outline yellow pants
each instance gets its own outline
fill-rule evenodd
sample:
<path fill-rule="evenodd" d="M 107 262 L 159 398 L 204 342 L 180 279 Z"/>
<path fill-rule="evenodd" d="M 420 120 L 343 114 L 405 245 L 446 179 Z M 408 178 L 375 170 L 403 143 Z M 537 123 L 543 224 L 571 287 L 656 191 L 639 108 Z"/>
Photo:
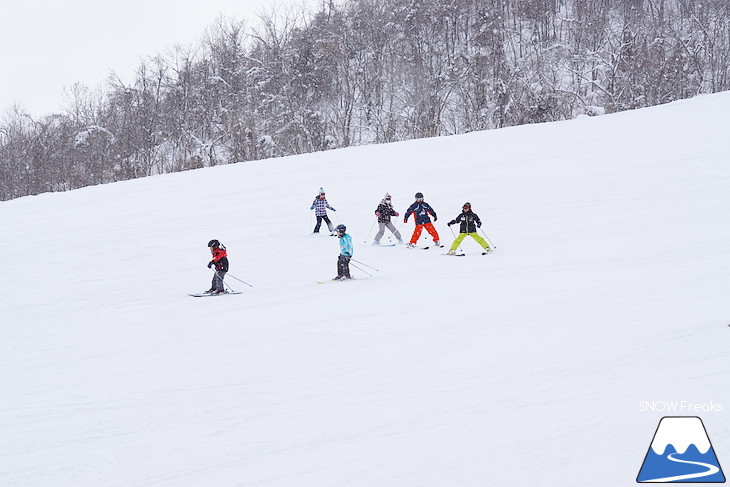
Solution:
<path fill-rule="evenodd" d="M 485 249 L 485 250 L 489 248 L 489 244 L 477 233 L 460 233 L 456 238 L 450 248 L 450 250 L 456 250 L 458 247 L 466 237 L 466 236 L 470 236 Z"/>

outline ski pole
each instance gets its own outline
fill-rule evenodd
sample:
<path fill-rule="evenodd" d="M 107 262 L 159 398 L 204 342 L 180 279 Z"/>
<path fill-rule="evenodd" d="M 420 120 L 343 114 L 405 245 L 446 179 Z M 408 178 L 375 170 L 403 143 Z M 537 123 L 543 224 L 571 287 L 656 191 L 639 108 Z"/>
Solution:
<path fill-rule="evenodd" d="M 351 264 L 353 267 L 359 270 L 367 275 L 371 277 L 373 277 L 372 274 L 371 274 L 354 264 Z"/>
<path fill-rule="evenodd" d="M 453 236 L 456 241 L 456 236 L 454 231 L 453 228 L 452 229 L 450 225 L 448 225 L 448 226 L 451 231 Z M 460 253 L 463 253 L 463 249 L 461 249 L 460 245 L 459 245 L 458 249 Z"/>
<path fill-rule="evenodd" d="M 496 249 L 497 248 L 496 246 L 481 228 L 478 230 L 480 230 L 492 248 Z"/>
<path fill-rule="evenodd" d="M 364 263 L 351 258 L 351 261 L 358 263 L 364 266 L 374 270 L 376 271 L 380 271 L 378 269 L 368 265 Z"/>
<path fill-rule="evenodd" d="M 231 277 L 244 284 L 250 287 L 252 287 L 254 286 L 250 284 L 230 274 L 228 274 L 228 277 Z"/>
<path fill-rule="evenodd" d="M 237 292 L 229 285 L 228 285 L 222 277 L 221 280 L 226 288 L 231 292 Z"/>
<path fill-rule="evenodd" d="M 374 227 L 377 222 L 377 217 L 376 219 L 368 233 L 363 243 L 367 243 L 368 238 L 372 231 Z"/>

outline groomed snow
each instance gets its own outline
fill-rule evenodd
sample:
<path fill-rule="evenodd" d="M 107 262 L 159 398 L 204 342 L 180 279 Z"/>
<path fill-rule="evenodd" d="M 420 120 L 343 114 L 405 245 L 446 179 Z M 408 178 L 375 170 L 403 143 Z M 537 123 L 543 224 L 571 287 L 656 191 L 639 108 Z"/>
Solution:
<path fill-rule="evenodd" d="M 672 399 L 730 404 L 727 382 L 730 329 L 730 139 L 727 132 L 730 92 L 632 112 L 442 138 L 356 148 L 186 172 L 0 203 L 0 460 L 0 486 L 295 486 L 446 486 L 615 486 L 633 484 L 662 413 L 639 412 L 639 402 Z M 401 215 L 419 190 L 440 215 L 436 225 L 447 245 L 454 239 L 446 225 L 469 200 L 498 250 L 482 257 L 475 242 L 465 239 L 462 259 L 441 256 L 447 249 L 374 248 L 364 244 L 380 198 L 389 191 Z M 380 270 L 373 278 L 332 285 L 314 284 L 335 275 L 336 238 L 308 235 L 313 225 L 309 206 L 320 186 L 325 187 L 335 223 L 346 223 L 356 245 L 355 258 Z M 187 297 L 210 286 L 207 241 L 217 237 L 229 248 L 231 274 L 255 285 L 252 289 L 228 279 L 242 295 L 207 298 Z M 730 452 L 730 429 L 724 413 L 702 414 L 721 463 Z M 410 236 L 412 222 L 400 229 Z"/>

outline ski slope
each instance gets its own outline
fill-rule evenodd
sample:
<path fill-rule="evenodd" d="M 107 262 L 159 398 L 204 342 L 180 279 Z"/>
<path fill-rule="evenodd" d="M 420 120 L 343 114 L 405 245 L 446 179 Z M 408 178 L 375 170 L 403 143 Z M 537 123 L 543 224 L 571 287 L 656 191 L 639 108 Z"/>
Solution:
<path fill-rule="evenodd" d="M 728 92 L 647 109 L 591 118 L 375 146 L 369 146 L 185 172 L 0 203 L 0 392 L 0 486 L 167 486 L 403 486 L 632 486 L 662 412 L 639 412 L 639 401 L 673 400 L 725 404 L 725 412 L 683 411 L 703 418 L 721 463 L 730 463 L 728 370 L 730 329 L 730 141 L 727 134 Z M 387 191 L 401 216 L 418 190 L 435 209 L 445 249 L 416 250 L 369 247 L 375 207 Z M 314 282 L 336 276 L 337 238 L 309 235 L 314 224 L 309 207 L 320 186 L 326 190 L 333 222 L 346 224 L 356 246 L 354 258 L 380 270 L 370 278 L 353 268 L 357 280 L 323 286 Z M 473 239 L 463 241 L 464 258 L 442 257 L 454 237 L 447 225 L 469 200 L 498 251 L 483 257 Z M 244 294 L 202 299 L 187 297 L 210 287 L 208 239 L 217 238 L 228 247 L 231 274 L 254 285 L 251 289 L 229 278 L 226 282 Z M 400 228 L 407 239 L 413 228 L 412 219 Z"/>

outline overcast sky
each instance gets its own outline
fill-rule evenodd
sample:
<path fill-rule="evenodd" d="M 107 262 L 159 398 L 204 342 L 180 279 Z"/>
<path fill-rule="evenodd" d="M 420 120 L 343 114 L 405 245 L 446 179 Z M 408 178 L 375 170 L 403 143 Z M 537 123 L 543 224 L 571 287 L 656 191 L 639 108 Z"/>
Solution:
<path fill-rule="evenodd" d="M 160 53 L 176 44 L 187 45 L 198 42 L 205 29 L 221 14 L 231 18 L 247 19 L 250 26 L 258 24 L 256 14 L 284 6 L 316 4 L 316 0 L 122 0 L 116 1 L 90 0 L 1 0 L 3 22 L 0 30 L 0 116 L 16 102 L 36 118 L 61 110 L 63 101 L 63 89 L 78 81 L 93 88 L 104 82 L 113 70 L 128 82 L 141 59 Z"/>

